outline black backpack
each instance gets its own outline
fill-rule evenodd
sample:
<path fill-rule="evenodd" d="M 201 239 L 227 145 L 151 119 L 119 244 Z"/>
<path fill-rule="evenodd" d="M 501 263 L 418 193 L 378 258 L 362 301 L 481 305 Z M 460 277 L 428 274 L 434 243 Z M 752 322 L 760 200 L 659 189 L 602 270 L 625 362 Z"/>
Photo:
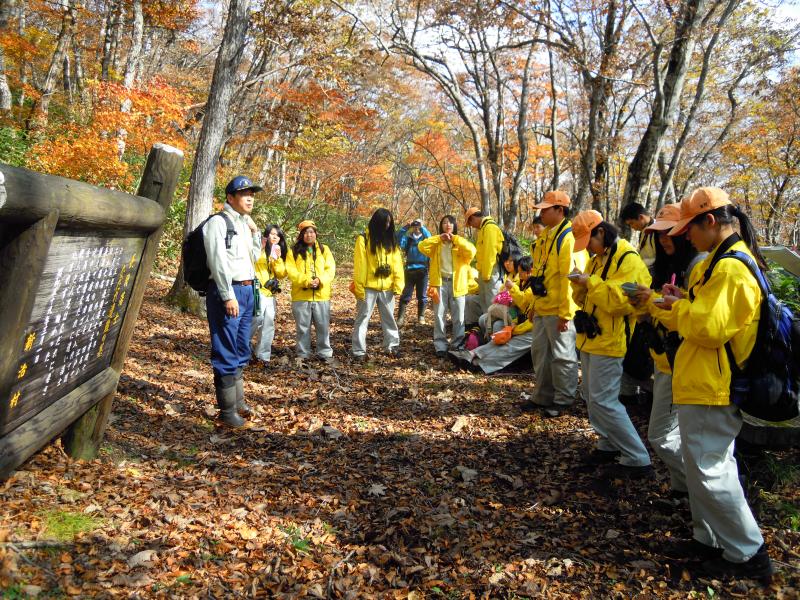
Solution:
<path fill-rule="evenodd" d="M 739 369 L 728 341 L 725 346 L 731 370 L 731 402 L 750 415 L 766 421 L 777 422 L 793 419 L 800 414 L 800 336 L 800 318 L 775 297 L 766 278 L 752 258 L 746 253 L 721 249 L 722 253 L 717 256 L 705 272 L 704 281 L 708 280 L 716 263 L 721 259 L 732 258 L 740 261 L 746 265 L 758 282 L 762 295 L 758 328 L 755 344 L 743 369 Z"/>
<path fill-rule="evenodd" d="M 230 249 L 233 236 L 237 234 L 233 222 L 223 211 L 210 216 L 186 236 L 182 246 L 182 258 L 184 279 L 187 284 L 201 295 L 206 294 L 211 274 L 207 262 L 207 256 L 204 244 L 203 227 L 210 219 L 219 216 L 223 217 L 226 223 L 226 230 L 225 243 L 226 249 Z"/>

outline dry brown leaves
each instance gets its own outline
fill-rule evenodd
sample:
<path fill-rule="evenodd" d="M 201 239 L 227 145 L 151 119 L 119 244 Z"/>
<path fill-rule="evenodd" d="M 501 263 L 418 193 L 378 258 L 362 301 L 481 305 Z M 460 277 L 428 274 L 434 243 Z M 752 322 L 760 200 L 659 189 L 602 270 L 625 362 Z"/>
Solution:
<path fill-rule="evenodd" d="M 691 564 L 666 559 L 658 550 L 670 538 L 690 534 L 687 512 L 657 510 L 669 484 L 660 465 L 658 481 L 635 485 L 606 481 L 575 469 L 581 454 L 592 449 L 592 435 L 582 404 L 569 415 L 550 421 L 518 410 L 517 400 L 535 384 L 527 372 L 489 377 L 465 371 L 434 357 L 430 328 L 413 325 L 403 329 L 403 358 L 394 361 L 380 354 L 379 327 L 369 330 L 370 362 L 354 367 L 347 359 L 354 304 L 344 277 L 335 285 L 333 344 L 342 366 L 334 371 L 318 362 L 300 369 L 293 358 L 293 326 L 287 295 L 281 296 L 274 359 L 270 368 L 250 367 L 246 374 L 246 394 L 258 412 L 247 431 L 217 430 L 205 321 L 172 311 L 161 302 L 168 284 L 154 279 L 141 312 L 101 456 L 92 462 L 71 461 L 53 444 L 0 486 L 0 584 L 11 597 L 40 592 L 80 597 L 283 597 L 354 598 L 602 597 L 673 598 L 723 596 L 797 597 L 800 537 L 776 511 L 763 510 L 759 519 L 781 572 L 770 589 L 748 582 L 721 582 L 692 579 Z M 49 540 L 48 517 L 63 512 L 91 517 L 91 524 L 59 546 Z M 778 490 L 781 500 L 797 504 L 797 492 Z M 635 417 L 640 428 L 646 427 L 642 414 Z"/>

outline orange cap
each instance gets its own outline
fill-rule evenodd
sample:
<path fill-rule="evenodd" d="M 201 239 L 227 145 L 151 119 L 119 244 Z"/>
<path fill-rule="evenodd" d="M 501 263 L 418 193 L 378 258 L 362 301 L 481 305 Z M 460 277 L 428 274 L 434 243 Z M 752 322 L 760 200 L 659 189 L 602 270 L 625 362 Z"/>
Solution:
<path fill-rule="evenodd" d="M 570 207 L 570 198 L 566 193 L 560 190 L 553 190 L 545 193 L 541 203 L 534 205 L 533 208 L 538 210 L 552 207 L 553 206 L 557 206 Z"/>
<path fill-rule="evenodd" d="M 479 212 L 480 212 L 480 208 L 474 207 L 469 207 L 465 212 L 465 225 L 469 226 L 468 225 L 469 219 L 475 214 Z"/>
<path fill-rule="evenodd" d="M 297 227 L 299 232 L 303 232 L 306 228 L 310 227 L 317 231 L 317 227 L 314 221 L 312 220 L 303 220 L 303 221 L 299 223 Z"/>
<path fill-rule="evenodd" d="M 702 214 L 723 206 L 732 204 L 727 193 L 720 188 L 712 187 L 702 187 L 695 190 L 686 198 L 681 202 L 680 219 L 674 227 L 669 231 L 669 235 L 673 236 L 682 234 L 687 228 L 690 221 Z"/>
<path fill-rule="evenodd" d="M 668 230 L 674 227 L 680 219 L 681 210 L 679 203 L 665 205 L 657 214 L 654 221 L 649 226 L 645 228 L 644 232 L 663 231 Z"/>
<path fill-rule="evenodd" d="M 586 249 L 588 245 L 592 230 L 603 221 L 602 215 L 598 212 L 594 210 L 586 210 L 578 213 L 572 221 L 572 231 L 575 238 L 574 252 L 578 252 Z"/>

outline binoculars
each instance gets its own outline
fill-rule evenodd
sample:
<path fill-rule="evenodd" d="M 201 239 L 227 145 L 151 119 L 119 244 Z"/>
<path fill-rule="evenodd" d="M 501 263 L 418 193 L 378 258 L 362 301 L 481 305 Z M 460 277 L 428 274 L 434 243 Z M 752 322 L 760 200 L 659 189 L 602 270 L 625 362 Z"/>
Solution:
<path fill-rule="evenodd" d="M 594 315 L 589 314 L 582 310 L 578 310 L 575 314 L 573 321 L 577 333 L 585 334 L 588 339 L 593 339 L 602 333 L 602 332 L 597 319 Z"/>
<path fill-rule="evenodd" d="M 264 288 L 271 292 L 272 294 L 276 294 L 281 292 L 279 281 L 277 278 L 271 278 L 265 282 L 262 286 Z"/>
<path fill-rule="evenodd" d="M 389 276 L 393 273 L 391 267 L 387 264 L 381 264 L 376 268 L 375 273 L 376 277 L 384 278 Z"/>
<path fill-rule="evenodd" d="M 543 297 L 547 295 L 547 290 L 544 284 L 544 276 L 542 275 L 530 277 L 528 286 L 531 290 L 534 295 Z"/>

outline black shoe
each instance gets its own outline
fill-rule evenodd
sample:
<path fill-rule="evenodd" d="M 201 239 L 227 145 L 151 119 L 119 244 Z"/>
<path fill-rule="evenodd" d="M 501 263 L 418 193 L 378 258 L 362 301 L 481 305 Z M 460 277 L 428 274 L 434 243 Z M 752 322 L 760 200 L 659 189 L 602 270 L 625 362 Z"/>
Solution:
<path fill-rule="evenodd" d="M 585 456 L 581 462 L 583 465 L 590 466 L 594 466 L 614 463 L 621 453 L 615 450 L 608 450 L 594 449 L 591 453 Z"/>
<path fill-rule="evenodd" d="M 655 476 L 652 465 L 633 466 L 625 465 L 617 463 L 609 465 L 605 470 L 605 475 L 612 478 L 631 480 L 638 480 Z"/>
<path fill-rule="evenodd" d="M 351 355 L 351 361 L 355 363 L 365 363 L 367 359 L 367 358 L 365 354 L 363 355 Z"/>
<path fill-rule="evenodd" d="M 760 580 L 769 580 L 774 573 L 774 570 L 765 545 L 762 544 L 756 554 L 747 561 L 743 563 L 735 563 L 727 560 L 720 556 L 716 558 L 708 560 L 702 563 L 702 571 L 706 574 L 712 577 L 721 579 L 730 577 L 735 578 L 746 578 Z"/>
<path fill-rule="evenodd" d="M 436 357 L 441 358 L 445 358 L 448 356 L 448 352 L 444 350 L 437 350 L 436 353 Z"/>
<path fill-rule="evenodd" d="M 394 346 L 396 347 L 389 348 L 387 352 L 388 355 L 394 358 L 400 358 L 401 354 L 399 347 Z"/>
<path fill-rule="evenodd" d="M 521 411 L 526 412 L 534 412 L 541 409 L 542 407 L 529 400 L 523 402 L 518 405 Z"/>
<path fill-rule="evenodd" d="M 671 559 L 680 560 L 698 560 L 708 561 L 721 558 L 723 549 L 704 544 L 693 538 L 689 539 L 685 539 L 673 540 L 659 545 L 656 551 Z"/>
<path fill-rule="evenodd" d="M 559 417 L 564 413 L 564 409 L 554 406 L 549 407 L 541 409 L 543 414 L 546 418 L 555 418 Z"/>

